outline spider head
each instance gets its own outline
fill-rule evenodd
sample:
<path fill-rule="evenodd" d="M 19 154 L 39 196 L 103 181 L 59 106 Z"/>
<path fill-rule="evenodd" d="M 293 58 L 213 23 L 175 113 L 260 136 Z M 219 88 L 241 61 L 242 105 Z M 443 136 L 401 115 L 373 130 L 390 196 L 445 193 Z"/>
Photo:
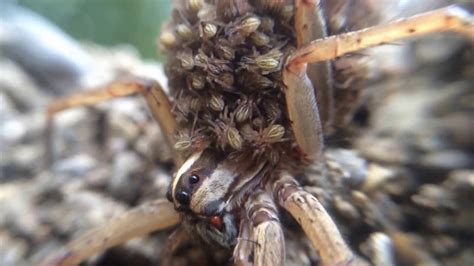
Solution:
<path fill-rule="evenodd" d="M 206 149 L 195 153 L 190 156 L 177 171 L 168 190 L 167 197 L 174 205 L 176 210 L 185 213 L 185 220 L 192 222 L 198 230 L 201 235 L 208 234 L 214 240 L 221 244 L 230 243 L 234 242 L 238 232 L 238 220 L 235 216 L 237 204 L 232 204 L 232 202 L 237 202 L 235 195 L 241 195 L 242 188 L 244 188 L 246 183 L 254 179 L 261 171 L 263 167 L 255 163 L 247 158 L 239 159 L 227 157 L 212 149 Z"/>
<path fill-rule="evenodd" d="M 228 177 L 219 176 L 220 170 L 219 164 L 221 163 L 222 159 L 210 150 L 203 150 L 192 155 L 183 163 L 176 173 L 168 190 L 167 198 L 172 202 L 177 210 L 187 213 L 191 213 L 199 215 L 212 216 L 222 211 L 222 201 L 217 197 L 212 196 L 220 193 L 216 190 L 220 191 L 224 189 L 222 182 L 218 188 L 215 181 L 217 178 L 222 181 Z"/>

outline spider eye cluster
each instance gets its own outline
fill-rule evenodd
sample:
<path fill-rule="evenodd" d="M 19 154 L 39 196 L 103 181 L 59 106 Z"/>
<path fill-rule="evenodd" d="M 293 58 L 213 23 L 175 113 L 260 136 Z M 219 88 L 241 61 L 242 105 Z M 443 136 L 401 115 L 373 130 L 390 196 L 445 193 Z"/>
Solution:
<path fill-rule="evenodd" d="M 186 178 L 188 182 L 187 181 L 188 185 L 184 184 L 181 188 L 178 189 L 175 195 L 176 199 L 176 201 L 180 204 L 185 206 L 189 205 L 191 196 L 192 187 L 197 184 L 198 184 L 200 180 L 199 176 L 195 174 L 191 174 Z"/>

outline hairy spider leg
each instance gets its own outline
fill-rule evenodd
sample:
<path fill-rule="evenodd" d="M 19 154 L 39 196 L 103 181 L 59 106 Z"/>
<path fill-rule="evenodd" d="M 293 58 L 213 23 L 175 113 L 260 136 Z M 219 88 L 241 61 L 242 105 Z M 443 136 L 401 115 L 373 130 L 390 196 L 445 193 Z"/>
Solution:
<path fill-rule="evenodd" d="M 299 49 L 288 57 L 283 72 L 283 80 L 287 88 L 285 94 L 289 116 L 292 123 L 292 129 L 299 148 L 308 159 L 316 161 L 320 158 L 323 147 L 323 134 L 318 105 L 314 93 L 313 85 L 323 89 L 325 84 L 313 84 L 308 76 L 312 66 L 307 64 L 331 60 L 348 53 L 371 47 L 396 41 L 402 39 L 439 32 L 452 31 L 466 35 L 469 39 L 474 39 L 474 17 L 459 6 L 450 6 L 392 22 L 385 25 L 380 25 L 356 31 L 314 40 L 308 43 L 306 36 L 325 33 L 320 29 L 321 23 L 317 21 L 321 16 L 316 7 L 319 1 L 309 1 L 297 0 L 296 4 L 295 27 L 297 34 Z M 327 212 L 317 199 L 308 193 L 300 189 L 295 181 L 288 175 L 282 175 L 281 180 L 276 183 L 276 196 L 282 206 L 296 218 L 320 254 L 324 265 L 350 264 L 354 260 L 354 256 L 343 240 L 336 226 Z M 330 119 L 331 114 L 322 111 L 321 116 L 325 119 Z M 332 94 L 329 90 L 321 93 L 326 94 L 325 98 Z M 310 23 L 310 18 L 317 19 Z M 320 101 L 325 101 L 322 97 Z"/>
<path fill-rule="evenodd" d="M 292 128 L 297 144 L 304 155 L 311 160 L 316 160 L 320 158 L 323 145 L 323 133 L 319 111 L 318 103 L 315 98 L 313 85 L 307 74 L 308 64 L 331 60 L 348 53 L 375 46 L 388 43 L 407 38 L 439 32 L 452 31 L 466 35 L 469 39 L 474 39 L 474 16 L 459 6 L 454 5 L 402 19 L 383 25 L 379 25 L 352 32 L 317 39 L 301 47 L 288 57 L 283 72 L 283 80 L 287 88 L 285 92 L 289 117 L 292 123 Z M 312 8 L 311 1 L 297 1 L 297 12 L 301 12 L 303 18 L 308 11 L 306 10 Z M 297 18 L 296 25 L 296 32 L 302 32 L 302 28 L 309 28 L 314 27 L 314 23 L 307 24 L 299 23 Z"/>
<path fill-rule="evenodd" d="M 333 75 L 331 66 L 329 61 L 323 61 L 307 66 L 306 74 L 311 81 L 314 88 L 320 117 L 323 130 L 326 134 L 331 130 L 335 109 L 334 102 Z M 314 40 L 325 38 L 328 35 L 326 22 L 322 8 L 319 7 L 320 3 L 320 0 L 295 0 L 295 27 L 297 47 L 300 48 Z"/>
<path fill-rule="evenodd" d="M 286 65 L 287 72 L 298 74 L 304 73 L 307 64 L 334 59 L 348 53 L 371 47 L 389 43 L 403 39 L 434 33 L 450 31 L 459 33 L 471 39 L 474 39 L 474 16 L 458 5 L 453 5 L 447 7 L 401 19 L 385 24 L 371 27 L 360 30 L 332 36 L 325 38 L 315 40 L 294 52 L 288 59 Z"/>
<path fill-rule="evenodd" d="M 323 265 L 355 265 L 357 259 L 342 237 L 335 223 L 317 198 L 300 188 L 296 180 L 290 174 L 282 172 L 274 184 L 274 196 L 282 207 L 290 213 L 300 225 L 305 233 L 309 238 L 314 248 L 319 252 Z"/>
<path fill-rule="evenodd" d="M 106 223 L 83 234 L 79 237 L 70 242 L 67 246 L 48 257 L 39 264 L 42 266 L 67 266 L 76 265 L 85 259 L 109 248 L 120 244 L 137 237 L 144 236 L 150 233 L 168 228 L 178 224 L 181 220 L 181 214 L 175 211 L 173 204 L 164 199 L 148 202 L 130 210 L 117 217 L 112 219 Z"/>
<path fill-rule="evenodd" d="M 68 109 L 79 107 L 89 106 L 115 99 L 139 93 L 143 95 L 154 118 L 158 123 L 165 136 L 166 141 L 173 153 L 173 157 L 176 165 L 180 165 L 183 161 L 174 150 L 176 122 L 171 110 L 172 104 L 168 97 L 159 83 L 152 80 L 139 78 L 129 81 L 115 81 L 103 87 L 69 96 L 55 101 L 51 103 L 47 110 L 47 115 L 46 142 L 46 157 L 48 165 L 53 161 L 53 153 L 52 140 L 54 132 L 54 116 L 59 112 Z"/>

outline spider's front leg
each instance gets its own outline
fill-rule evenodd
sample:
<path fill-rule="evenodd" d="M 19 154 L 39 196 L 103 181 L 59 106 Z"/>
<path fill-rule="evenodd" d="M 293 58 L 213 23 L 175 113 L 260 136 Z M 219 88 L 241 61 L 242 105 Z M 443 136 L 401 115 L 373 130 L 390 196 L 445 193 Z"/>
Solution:
<path fill-rule="evenodd" d="M 274 184 L 273 190 L 275 197 L 281 206 L 289 212 L 293 216 L 303 229 L 305 233 L 309 238 L 315 249 L 319 252 L 323 265 L 353 265 L 357 264 L 357 260 L 351 249 L 347 246 L 340 233 L 335 223 L 317 198 L 300 188 L 295 179 L 286 173 L 282 173 Z"/>
<path fill-rule="evenodd" d="M 308 67 L 307 64 L 301 65 L 294 65 L 291 60 L 287 60 L 283 70 L 283 81 L 286 87 L 285 94 L 287 108 L 289 119 L 291 120 L 293 133 L 300 150 L 303 154 L 305 158 L 311 161 L 316 161 L 321 157 L 321 153 L 323 146 L 323 133 L 322 122 L 320 116 L 320 111 L 324 119 L 330 120 L 332 105 L 332 93 L 330 84 L 330 69 L 327 62 L 312 65 Z M 315 38 L 324 38 L 326 35 L 326 28 L 321 10 L 317 6 L 317 1 L 308 1 L 298 0 L 294 2 L 296 7 L 295 16 L 295 30 L 297 37 L 297 48 L 308 43 Z M 320 110 L 318 102 L 316 98 L 314 87 L 318 90 L 319 102 L 323 108 Z"/>
<path fill-rule="evenodd" d="M 327 28 L 325 16 L 318 0 L 297 0 L 295 3 L 295 27 L 297 47 L 301 47 L 308 44 L 314 40 L 327 37 Z M 316 92 L 316 96 L 321 123 L 323 128 L 326 133 L 332 129 L 332 125 L 334 113 L 334 95 L 332 77 L 333 75 L 331 66 L 329 61 L 325 61 L 309 65 L 305 71 L 313 86 Z"/>
<path fill-rule="evenodd" d="M 315 40 L 299 49 L 287 59 L 286 70 L 294 74 L 302 73 L 301 70 L 306 68 L 307 64 L 334 59 L 345 54 L 380 45 L 404 39 L 433 33 L 450 31 L 459 33 L 471 39 L 474 39 L 474 16 L 465 9 L 456 5 L 443 8 L 402 19 L 397 20 L 384 25 L 379 25 L 360 30 Z"/>
<path fill-rule="evenodd" d="M 356 31 L 328 37 L 324 37 L 324 31 L 320 30 L 318 24 L 301 21 L 299 18 L 310 16 L 317 18 L 321 16 L 315 10 L 317 1 L 296 1 L 296 18 L 295 28 L 298 38 L 298 49 L 287 58 L 283 72 L 283 80 L 286 86 L 285 96 L 287 105 L 287 109 L 295 139 L 300 149 L 309 160 L 316 160 L 320 157 L 323 146 L 322 135 L 323 137 L 322 121 L 325 125 L 329 122 L 323 119 L 330 119 L 330 112 L 324 111 L 332 105 L 324 101 L 332 101 L 328 95 L 323 100 L 321 94 L 330 95 L 330 89 L 325 83 L 330 77 L 324 71 L 319 76 L 318 81 L 314 81 L 312 76 L 308 76 L 312 73 L 313 66 L 307 64 L 331 60 L 348 53 L 375 46 L 392 42 L 406 38 L 437 32 L 452 31 L 465 35 L 469 38 L 474 39 L 474 16 L 460 6 L 451 6 L 392 22 L 385 25 L 380 25 Z M 316 36 L 321 35 L 319 39 L 306 43 L 305 35 Z M 323 107 L 320 111 L 314 91 L 313 84 L 318 92 L 319 105 Z"/>
<path fill-rule="evenodd" d="M 74 240 L 61 250 L 45 259 L 40 265 L 49 266 L 61 266 L 76 265 L 85 259 L 109 248 L 125 242 L 133 238 L 143 236 L 152 232 L 162 230 L 178 224 L 181 219 L 180 214 L 174 210 L 174 206 L 166 200 L 155 200 L 157 201 L 147 203 L 126 212 L 118 217 L 111 220 L 105 224 L 89 231 Z"/>
<path fill-rule="evenodd" d="M 452 31 L 460 33 L 474 40 L 474 16 L 460 6 L 447 7 L 389 23 L 361 30 L 328 37 L 324 36 L 307 44 L 298 38 L 298 49 L 288 57 L 283 70 L 283 80 L 286 86 L 285 94 L 288 114 L 292 124 L 292 129 L 299 148 L 308 159 L 316 161 L 320 158 L 323 145 L 323 133 L 321 123 L 320 113 L 311 81 L 308 75 L 309 64 L 334 59 L 345 54 L 367 48 L 425 34 L 447 31 Z M 289 175 L 283 174 L 275 186 L 275 196 L 281 205 L 295 217 L 311 240 L 315 248 L 320 252 L 324 265 L 350 264 L 354 257 L 351 251 L 344 242 L 334 222 L 316 198 L 300 189 L 295 181 Z M 298 18 L 311 13 L 317 1 L 296 1 L 297 11 L 295 28 L 298 36 L 307 29 L 315 26 L 310 23 L 298 22 Z M 318 91 L 318 85 L 314 84 Z"/>

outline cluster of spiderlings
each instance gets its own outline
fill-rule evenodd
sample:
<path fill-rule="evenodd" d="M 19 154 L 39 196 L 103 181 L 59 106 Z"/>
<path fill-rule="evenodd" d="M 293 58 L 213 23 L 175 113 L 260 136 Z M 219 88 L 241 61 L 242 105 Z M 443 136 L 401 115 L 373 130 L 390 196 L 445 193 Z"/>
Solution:
<path fill-rule="evenodd" d="M 174 111 L 178 122 L 178 150 L 186 154 L 205 145 L 227 152 L 254 150 L 254 154 L 267 155 L 270 160 L 276 163 L 283 153 L 289 154 L 291 131 L 286 113 L 283 84 L 281 78 L 281 72 L 285 57 L 294 48 L 293 13 L 292 1 L 266 1 L 226 0 L 221 1 L 185 0 L 178 2 L 172 13 L 171 21 L 163 30 L 159 40 L 159 45 L 167 56 L 166 69 L 170 89 L 175 101 Z"/>

